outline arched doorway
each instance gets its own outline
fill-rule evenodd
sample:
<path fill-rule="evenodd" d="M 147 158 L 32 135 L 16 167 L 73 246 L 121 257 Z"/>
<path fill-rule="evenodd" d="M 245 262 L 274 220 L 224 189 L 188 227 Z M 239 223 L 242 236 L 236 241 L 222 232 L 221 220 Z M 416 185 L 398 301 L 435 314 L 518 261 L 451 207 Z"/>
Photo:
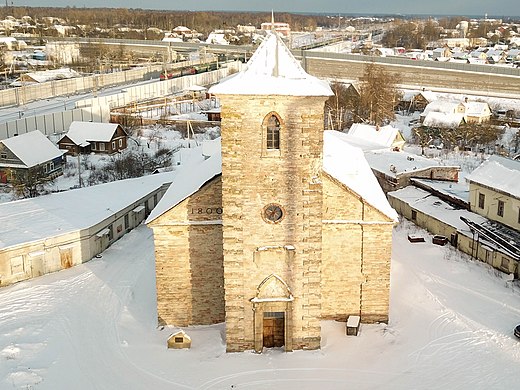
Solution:
<path fill-rule="evenodd" d="M 260 353 L 265 348 L 278 348 L 283 347 L 285 351 L 292 351 L 292 329 L 291 304 L 294 299 L 288 286 L 281 278 L 276 275 L 272 274 L 261 282 L 257 289 L 257 294 L 251 301 L 253 305 L 254 317 L 254 337 L 255 351 Z"/>

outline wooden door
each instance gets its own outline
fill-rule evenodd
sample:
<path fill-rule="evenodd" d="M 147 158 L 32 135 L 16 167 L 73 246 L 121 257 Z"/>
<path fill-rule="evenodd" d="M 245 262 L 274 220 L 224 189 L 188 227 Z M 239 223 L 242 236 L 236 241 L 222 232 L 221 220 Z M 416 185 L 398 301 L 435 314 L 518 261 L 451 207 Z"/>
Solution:
<path fill-rule="evenodd" d="M 264 318 L 263 327 L 263 346 L 269 348 L 275 347 L 274 346 L 274 328 L 275 318 Z"/>
<path fill-rule="evenodd" d="M 280 347 L 284 346 L 285 342 L 285 323 L 284 312 L 280 313 L 274 313 L 278 315 L 274 316 L 264 317 L 263 322 L 263 346 L 267 348 Z"/>
<path fill-rule="evenodd" d="M 44 260 L 43 256 L 38 256 L 31 259 L 31 267 L 32 277 L 35 277 L 43 275 L 45 273 L 45 269 Z"/>

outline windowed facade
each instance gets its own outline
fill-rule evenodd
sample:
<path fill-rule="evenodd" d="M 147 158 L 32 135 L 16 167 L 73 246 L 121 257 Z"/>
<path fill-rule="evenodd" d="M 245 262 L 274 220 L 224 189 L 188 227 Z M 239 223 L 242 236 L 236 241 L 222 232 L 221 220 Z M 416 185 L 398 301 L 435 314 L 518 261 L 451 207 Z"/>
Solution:
<path fill-rule="evenodd" d="M 499 200 L 498 202 L 497 213 L 498 216 L 503 217 L 504 215 L 504 202 Z"/>
<path fill-rule="evenodd" d="M 485 195 L 481 193 L 479 193 L 478 200 L 478 206 L 480 209 L 484 209 L 485 201 Z"/>
<path fill-rule="evenodd" d="M 414 221 L 416 221 L 417 217 L 417 213 L 416 210 L 412 210 L 411 213 L 411 219 Z"/>
<path fill-rule="evenodd" d="M 266 146 L 268 150 L 280 150 L 280 122 L 276 115 L 272 114 L 267 121 Z"/>

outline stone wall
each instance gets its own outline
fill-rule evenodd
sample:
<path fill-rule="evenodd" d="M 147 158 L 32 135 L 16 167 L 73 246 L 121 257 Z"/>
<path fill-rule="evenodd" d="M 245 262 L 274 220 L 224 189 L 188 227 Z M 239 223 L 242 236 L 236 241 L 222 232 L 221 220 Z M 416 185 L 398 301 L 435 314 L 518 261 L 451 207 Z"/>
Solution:
<path fill-rule="evenodd" d="M 346 320 L 349 315 L 361 315 L 362 322 L 388 321 L 390 276 L 390 264 L 393 222 L 379 211 L 367 203 L 358 195 L 328 175 L 323 173 L 323 191 L 324 195 L 323 206 L 323 252 L 321 278 L 322 300 L 322 318 L 327 319 Z"/>
<path fill-rule="evenodd" d="M 320 281 L 322 200 L 322 188 L 318 178 L 322 163 L 321 157 L 323 142 L 323 97 L 259 96 L 220 96 L 222 109 L 223 198 L 224 260 L 227 351 L 239 351 L 253 348 L 255 339 L 253 313 L 251 299 L 256 296 L 258 287 L 263 280 L 272 274 L 278 275 L 288 286 L 294 297 L 291 308 L 292 349 L 319 348 L 321 302 Z M 280 152 L 275 155 L 266 150 L 263 123 L 266 116 L 273 112 L 277 113 L 281 120 Z M 280 204 L 284 210 L 284 218 L 278 223 L 268 223 L 262 217 L 264 207 L 271 203 Z M 255 263 L 255 254 L 261 248 L 269 248 L 259 262 Z M 288 265 L 284 253 L 289 247 L 294 253 Z"/>
<path fill-rule="evenodd" d="M 157 304 L 159 324 L 169 324 L 179 326 L 198 324 L 210 324 L 224 321 L 224 296 L 221 216 L 222 212 L 221 189 L 221 177 L 218 176 L 206 184 L 196 193 L 153 221 L 149 225 L 154 231 L 156 266 Z"/>

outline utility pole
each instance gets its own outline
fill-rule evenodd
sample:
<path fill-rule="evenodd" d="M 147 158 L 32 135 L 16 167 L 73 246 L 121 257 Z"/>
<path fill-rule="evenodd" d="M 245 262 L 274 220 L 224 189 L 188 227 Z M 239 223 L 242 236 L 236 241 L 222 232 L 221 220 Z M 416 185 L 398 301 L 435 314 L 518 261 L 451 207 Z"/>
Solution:
<path fill-rule="evenodd" d="M 81 169 L 80 154 L 78 150 L 78 172 L 79 184 L 79 188 L 83 187 L 82 186 Z"/>

